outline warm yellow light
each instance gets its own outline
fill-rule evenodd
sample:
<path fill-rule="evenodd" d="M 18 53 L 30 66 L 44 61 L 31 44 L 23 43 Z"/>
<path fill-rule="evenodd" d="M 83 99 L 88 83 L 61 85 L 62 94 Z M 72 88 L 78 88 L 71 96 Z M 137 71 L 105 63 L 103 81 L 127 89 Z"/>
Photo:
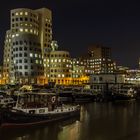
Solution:
<path fill-rule="evenodd" d="M 23 28 L 18 29 L 21 31 L 19 32 L 23 32 Z"/>
<path fill-rule="evenodd" d="M 23 12 L 20 12 L 20 15 L 23 15 Z"/>
<path fill-rule="evenodd" d="M 25 12 L 25 15 L 28 15 L 28 12 Z"/>

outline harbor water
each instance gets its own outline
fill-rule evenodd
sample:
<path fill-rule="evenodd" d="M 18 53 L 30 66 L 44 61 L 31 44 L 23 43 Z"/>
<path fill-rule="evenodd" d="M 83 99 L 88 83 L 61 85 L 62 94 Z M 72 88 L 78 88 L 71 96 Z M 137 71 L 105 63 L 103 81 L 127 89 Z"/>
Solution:
<path fill-rule="evenodd" d="M 81 105 L 81 111 L 80 118 L 72 118 L 72 119 L 61 122 L 56 122 L 49 124 L 45 126 L 40 126 L 28 128 L 12 129 L 4 130 L 0 130 L 0 140 L 140 140 L 140 102 L 132 101 L 122 101 L 124 102 L 106 103 L 95 103 L 97 102 Z"/>

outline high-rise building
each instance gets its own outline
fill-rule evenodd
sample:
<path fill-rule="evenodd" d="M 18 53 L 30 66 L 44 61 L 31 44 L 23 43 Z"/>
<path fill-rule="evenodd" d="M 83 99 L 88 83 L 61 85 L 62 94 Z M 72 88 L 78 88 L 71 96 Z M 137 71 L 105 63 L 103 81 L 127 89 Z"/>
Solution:
<path fill-rule="evenodd" d="M 80 58 L 80 64 L 84 65 L 85 67 L 85 72 L 90 75 L 91 74 L 108 73 L 114 73 L 114 72 L 116 68 L 116 63 L 112 61 L 111 52 L 111 48 L 102 46 L 103 45 L 97 44 L 95 45 L 94 45 L 90 47 L 89 47 L 88 51 L 85 55 Z"/>
<path fill-rule="evenodd" d="M 3 66 L 4 64 L 4 72 L 3 72 L 6 79 L 7 83 L 13 82 L 26 83 L 42 83 L 43 81 L 44 75 L 43 58 L 47 57 L 48 51 L 52 50 L 51 49 L 52 33 L 52 19 L 51 12 L 49 9 L 43 8 L 35 10 L 28 9 L 24 8 L 19 8 L 21 9 L 17 9 L 11 10 L 11 23 L 10 30 L 7 31 L 6 34 L 5 40 Z"/>

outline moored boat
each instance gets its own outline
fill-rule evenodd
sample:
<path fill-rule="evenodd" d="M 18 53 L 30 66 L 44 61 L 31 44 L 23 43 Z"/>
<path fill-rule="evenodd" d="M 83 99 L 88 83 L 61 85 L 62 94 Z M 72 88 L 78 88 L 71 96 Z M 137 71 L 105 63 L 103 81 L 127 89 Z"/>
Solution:
<path fill-rule="evenodd" d="M 54 93 L 23 93 L 19 95 L 17 101 L 16 106 L 11 109 L 7 110 L 3 110 L 1 113 L 1 127 L 23 127 L 27 126 L 36 125 L 45 124 L 49 122 L 61 120 L 70 118 L 76 116 L 80 115 L 80 107 L 78 106 L 71 106 L 59 105 L 58 98 Z"/>
<path fill-rule="evenodd" d="M 80 103 L 93 101 L 96 97 L 95 93 L 94 95 L 93 92 L 93 91 L 89 89 L 76 88 L 74 89 L 73 90 L 73 94 L 74 102 L 76 102 Z"/>
<path fill-rule="evenodd" d="M 14 99 L 8 95 L 7 96 L 6 92 L 0 92 L 0 110 L 2 108 L 6 108 L 13 107 L 15 104 L 16 103 Z"/>
<path fill-rule="evenodd" d="M 136 90 L 134 88 L 126 86 L 122 86 L 121 88 L 116 89 L 112 91 L 112 96 L 114 101 L 115 99 L 115 101 L 118 100 L 128 100 L 135 99 L 136 95 Z"/>

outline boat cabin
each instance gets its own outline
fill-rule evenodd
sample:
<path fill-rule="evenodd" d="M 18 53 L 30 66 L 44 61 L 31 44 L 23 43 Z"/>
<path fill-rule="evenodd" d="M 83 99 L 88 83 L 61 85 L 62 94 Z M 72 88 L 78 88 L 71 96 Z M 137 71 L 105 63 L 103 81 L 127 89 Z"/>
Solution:
<path fill-rule="evenodd" d="M 27 93 L 22 93 L 18 95 L 17 103 L 16 104 L 16 108 L 28 109 L 31 108 L 46 108 L 47 106 L 48 110 L 49 111 L 50 111 L 54 110 L 57 105 L 58 98 L 57 97 L 55 93 L 34 93 L 28 92 L 30 93 L 25 92 Z"/>

